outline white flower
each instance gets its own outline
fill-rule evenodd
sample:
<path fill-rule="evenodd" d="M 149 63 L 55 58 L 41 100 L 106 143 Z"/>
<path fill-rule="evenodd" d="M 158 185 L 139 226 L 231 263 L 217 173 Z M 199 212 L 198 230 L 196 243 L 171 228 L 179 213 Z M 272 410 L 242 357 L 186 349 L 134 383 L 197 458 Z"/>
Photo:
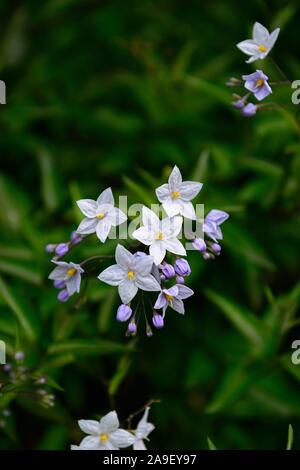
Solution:
<path fill-rule="evenodd" d="M 151 274 L 153 263 L 153 259 L 150 255 L 140 256 L 136 256 L 131 253 L 121 245 L 118 245 L 116 249 L 115 256 L 117 264 L 111 266 L 104 270 L 98 277 L 98 279 L 112 286 L 118 286 L 119 295 L 124 304 L 128 304 L 134 297 L 139 289 L 147 291 L 160 291 L 160 285 Z"/>
<path fill-rule="evenodd" d="M 116 411 L 112 411 L 105 416 L 100 421 L 92 420 L 79 420 L 78 424 L 82 431 L 89 435 L 81 441 L 79 446 L 72 445 L 71 450 L 119 450 L 119 448 L 124 448 L 132 445 L 135 441 L 135 437 L 129 432 L 119 428 L 119 423 Z"/>
<path fill-rule="evenodd" d="M 175 165 L 169 177 L 168 184 L 164 184 L 156 189 L 156 194 L 158 199 L 162 204 L 164 209 L 169 217 L 171 217 L 180 214 L 190 219 L 196 219 L 195 209 L 190 201 L 195 198 L 200 191 L 203 185 L 201 183 L 189 181 L 182 182 L 182 177 L 180 171 Z"/>
<path fill-rule="evenodd" d="M 96 233 L 101 242 L 105 242 L 112 226 L 118 226 L 127 220 L 126 215 L 119 209 L 114 206 L 114 199 L 111 188 L 106 188 L 100 195 L 96 201 L 89 199 L 83 199 L 76 202 L 81 211 L 86 217 L 82 221 L 77 229 L 77 233 L 84 234 L 89 234 Z"/>
<path fill-rule="evenodd" d="M 150 254 L 153 258 L 156 265 L 160 264 L 164 258 L 167 251 L 180 255 L 186 255 L 186 251 L 182 244 L 177 238 L 182 226 L 182 216 L 177 216 L 160 220 L 154 212 L 148 208 L 144 206 L 142 212 L 142 216 L 143 226 L 133 232 L 132 236 L 144 244 L 149 246 L 149 250 Z"/>
<path fill-rule="evenodd" d="M 70 296 L 76 292 L 76 290 L 79 294 L 81 279 L 81 275 L 84 271 L 82 267 L 78 264 L 71 262 L 69 263 L 61 261 L 51 261 L 58 266 L 49 274 L 48 278 L 52 280 L 60 280 L 65 282 L 67 291 Z"/>
<path fill-rule="evenodd" d="M 203 226 L 203 231 L 211 238 L 212 238 L 216 243 L 217 239 L 222 239 L 223 237 L 222 232 L 219 226 L 221 224 L 226 220 L 227 220 L 229 216 L 230 215 L 225 212 L 220 210 L 211 210 L 207 215 L 205 218 Z"/>
<path fill-rule="evenodd" d="M 143 416 L 139 422 L 137 427 L 135 436 L 136 438 L 135 442 L 133 444 L 133 449 L 136 450 L 146 450 L 146 447 L 143 441 L 143 439 L 147 439 L 148 435 L 155 429 L 155 426 L 151 423 L 147 422 L 150 407 L 146 407 L 145 411 Z"/>
<path fill-rule="evenodd" d="M 257 22 L 254 23 L 253 30 L 253 39 L 245 40 L 237 44 L 237 46 L 241 51 L 250 56 L 252 56 L 245 62 L 250 63 L 258 59 L 264 59 L 269 53 L 273 47 L 277 39 L 278 35 L 280 31 L 280 28 L 275 29 L 271 34 L 269 32 L 264 26 Z"/>
<path fill-rule="evenodd" d="M 163 316 L 164 318 L 167 307 L 170 306 L 172 309 L 181 314 L 184 314 L 184 304 L 182 300 L 186 299 L 194 294 L 193 290 L 184 285 L 177 284 L 168 289 L 163 289 L 160 293 L 158 297 L 154 306 L 154 309 L 163 309 Z"/>

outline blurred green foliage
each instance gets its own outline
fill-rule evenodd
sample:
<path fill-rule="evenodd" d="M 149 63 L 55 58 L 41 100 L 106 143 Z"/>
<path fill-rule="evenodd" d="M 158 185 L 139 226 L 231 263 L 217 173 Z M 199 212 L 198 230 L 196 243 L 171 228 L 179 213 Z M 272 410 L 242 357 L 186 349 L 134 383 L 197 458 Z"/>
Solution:
<path fill-rule="evenodd" d="M 151 421 L 157 425 L 148 447 L 155 449 L 205 449 L 209 448 L 228 449 L 284 449 L 288 424 L 292 422 L 295 436 L 293 448 L 300 448 L 300 366 L 291 364 L 291 341 L 300 338 L 298 313 L 300 298 L 299 267 L 300 220 L 299 211 L 300 145 L 296 111 L 262 112 L 247 120 L 231 107 L 231 90 L 223 86 L 227 79 L 261 68 L 273 79 L 281 79 L 269 60 L 250 66 L 234 44 L 250 36 L 254 20 L 281 30 L 273 55 L 291 79 L 299 79 L 299 1 L 247 1 L 240 8 L 235 1 L 187 2 L 176 0 L 146 1 L 64 0 L 16 2 L 0 2 L 1 23 L 0 44 L 0 77 L 7 85 L 7 105 L 1 106 L 0 245 L 0 338 L 7 342 L 9 354 L 14 351 L 18 328 L 28 365 L 40 364 L 40 370 L 50 375 L 64 390 L 56 392 L 57 407 L 47 410 L 21 397 L 12 397 L 10 425 L 0 436 L 0 448 L 62 449 L 82 438 L 76 419 L 100 416 L 115 406 L 124 424 L 128 415 L 155 397 L 163 401 L 152 406 Z M 130 204 L 137 201 L 148 204 L 155 199 L 154 188 L 164 182 L 174 164 L 179 166 L 185 178 L 199 180 L 205 184 L 195 202 L 205 203 L 206 212 L 213 207 L 228 211 L 232 217 L 224 224 L 223 254 L 213 262 L 204 262 L 198 252 L 190 255 L 192 270 L 189 285 L 197 293 L 188 301 L 184 318 L 169 310 L 165 327 L 149 339 L 142 335 L 134 341 L 124 337 L 124 326 L 114 321 L 118 300 L 115 290 L 94 281 L 89 288 L 87 303 L 76 311 L 72 302 L 57 305 L 57 292 L 46 279 L 51 268 L 45 244 L 67 240 L 81 218 L 74 201 L 81 197 L 96 198 L 102 189 L 111 186 L 116 194 L 128 194 Z M 102 247 L 94 238 L 71 255 L 74 262 L 92 254 L 113 252 L 112 241 Z M 290 90 L 274 91 L 274 100 L 290 103 Z"/>

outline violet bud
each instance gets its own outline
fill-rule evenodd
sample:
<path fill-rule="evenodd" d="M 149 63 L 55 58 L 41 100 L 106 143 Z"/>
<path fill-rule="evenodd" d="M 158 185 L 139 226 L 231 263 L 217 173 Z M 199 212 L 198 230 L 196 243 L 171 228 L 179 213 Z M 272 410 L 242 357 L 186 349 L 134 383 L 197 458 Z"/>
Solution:
<path fill-rule="evenodd" d="M 171 264 L 165 263 L 162 269 L 162 271 L 163 275 L 168 279 L 173 277 L 175 276 L 175 272 L 174 268 Z"/>
<path fill-rule="evenodd" d="M 156 314 L 152 317 L 152 321 L 154 326 L 159 329 L 163 327 L 164 325 L 164 320 L 162 316 L 158 314 Z"/>
<path fill-rule="evenodd" d="M 237 109 L 242 109 L 245 105 L 244 101 L 241 99 L 237 100 L 237 101 L 232 103 L 233 106 Z"/>
<path fill-rule="evenodd" d="M 206 244 L 204 240 L 200 238 L 195 238 L 192 243 L 194 248 L 198 251 L 200 252 L 204 252 L 206 249 Z"/>
<path fill-rule="evenodd" d="M 65 282 L 61 280 L 55 280 L 53 285 L 55 285 L 53 286 L 57 289 L 61 289 L 65 287 Z"/>
<path fill-rule="evenodd" d="M 51 244 L 47 244 L 45 248 L 45 250 L 47 253 L 51 253 L 55 250 L 55 246 L 57 245 Z"/>
<path fill-rule="evenodd" d="M 5 370 L 3 371 L 10 372 L 13 368 L 13 366 L 11 364 L 7 363 L 8 364 L 5 364 L 3 368 Z"/>
<path fill-rule="evenodd" d="M 203 255 L 203 259 L 206 260 L 210 259 L 211 257 L 209 253 L 204 253 Z"/>
<path fill-rule="evenodd" d="M 221 251 L 221 247 L 218 243 L 214 243 L 211 245 L 211 249 L 217 254 L 219 254 Z"/>
<path fill-rule="evenodd" d="M 250 117 L 256 114 L 257 108 L 257 106 L 252 103 L 248 103 L 242 110 L 242 115 L 245 117 Z"/>
<path fill-rule="evenodd" d="M 69 295 L 66 289 L 63 289 L 65 290 L 60 291 L 57 297 L 57 299 L 61 302 L 65 302 L 69 299 Z"/>
<path fill-rule="evenodd" d="M 4 409 L 2 412 L 3 416 L 8 417 L 12 414 L 11 413 L 8 409 Z"/>
<path fill-rule="evenodd" d="M 132 313 L 132 310 L 128 305 L 122 304 L 118 307 L 116 319 L 120 322 L 124 322 L 127 321 L 130 317 Z"/>
<path fill-rule="evenodd" d="M 135 323 L 134 320 L 132 321 L 128 324 L 128 332 L 132 334 L 135 333 L 137 328 Z"/>
<path fill-rule="evenodd" d="M 178 276 L 189 276 L 191 272 L 191 269 L 186 259 L 180 258 L 181 259 L 177 259 L 174 266 L 176 273 L 180 275 Z"/>
<path fill-rule="evenodd" d="M 163 275 L 160 275 L 160 279 L 161 281 L 165 281 L 166 279 L 167 278 Z"/>
<path fill-rule="evenodd" d="M 179 284 L 184 284 L 184 277 L 180 276 L 177 276 L 176 279 L 176 283 Z"/>
<path fill-rule="evenodd" d="M 79 234 L 75 231 L 73 231 L 71 235 L 70 239 L 74 246 L 75 245 L 76 245 L 82 242 L 84 238 Z"/>
<path fill-rule="evenodd" d="M 151 328 L 149 324 L 147 324 L 146 331 L 146 333 L 148 337 L 152 337 L 153 335 L 152 329 Z"/>
<path fill-rule="evenodd" d="M 23 351 L 17 351 L 14 355 L 14 359 L 18 361 L 20 361 L 24 360 L 24 358 L 25 356 Z"/>
<path fill-rule="evenodd" d="M 39 389 L 38 391 L 37 389 L 37 393 L 42 396 L 46 396 L 47 395 L 47 391 L 43 389 Z"/>
<path fill-rule="evenodd" d="M 69 248 L 67 243 L 59 243 L 56 248 L 55 252 L 57 256 L 61 257 L 68 253 L 69 249 Z"/>

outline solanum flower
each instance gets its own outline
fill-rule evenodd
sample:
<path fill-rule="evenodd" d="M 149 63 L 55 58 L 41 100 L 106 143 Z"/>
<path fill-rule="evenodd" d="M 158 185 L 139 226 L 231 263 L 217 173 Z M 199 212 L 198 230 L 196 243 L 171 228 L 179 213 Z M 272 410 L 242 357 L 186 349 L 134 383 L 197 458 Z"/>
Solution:
<path fill-rule="evenodd" d="M 130 432 L 119 428 L 119 422 L 116 411 L 112 411 L 105 416 L 99 421 L 93 420 L 79 420 L 78 423 L 80 429 L 88 435 L 81 442 L 79 446 L 75 445 L 70 446 L 72 450 L 119 450 L 119 448 L 124 448 L 128 447 L 134 443 L 136 439 Z"/>
<path fill-rule="evenodd" d="M 220 225 L 226 220 L 227 220 L 229 216 L 230 215 L 225 212 L 220 210 L 211 210 L 207 215 L 204 222 L 203 227 L 203 231 L 211 238 L 217 243 L 217 239 L 222 239 L 223 237 L 222 232 L 219 226 Z"/>
<path fill-rule="evenodd" d="M 105 242 L 112 226 L 118 226 L 127 220 L 127 216 L 119 209 L 114 206 L 114 199 L 111 188 L 106 188 L 100 195 L 96 201 L 89 199 L 83 199 L 76 202 L 81 211 L 86 217 L 82 221 L 77 229 L 77 233 L 84 234 L 91 234 L 95 232 L 102 243 Z"/>
<path fill-rule="evenodd" d="M 151 407 L 146 407 L 145 411 L 143 416 L 139 422 L 136 431 L 136 439 L 133 444 L 133 449 L 136 450 L 146 450 L 146 447 L 143 440 L 147 438 L 150 433 L 155 429 L 155 426 L 147 421 L 150 408 Z"/>
<path fill-rule="evenodd" d="M 142 216 L 143 226 L 142 226 L 133 232 L 132 236 L 144 244 L 149 246 L 149 253 L 153 258 L 156 265 L 160 264 L 166 255 L 166 251 L 180 255 L 186 255 L 186 251 L 181 242 L 177 238 L 182 226 L 182 216 L 177 216 L 170 218 L 165 218 L 161 220 L 158 217 L 152 210 L 144 206 L 142 212 Z"/>
<path fill-rule="evenodd" d="M 81 275 L 84 271 L 82 267 L 78 264 L 71 262 L 55 261 L 53 260 L 51 261 L 57 265 L 47 278 L 57 281 L 65 281 L 65 286 L 67 290 L 68 295 L 70 296 L 76 292 L 80 292 Z"/>
<path fill-rule="evenodd" d="M 160 291 L 160 286 L 151 273 L 153 263 L 153 259 L 150 255 L 142 256 L 135 256 L 122 246 L 119 244 L 116 249 L 115 255 L 116 263 L 118 264 L 113 265 L 102 271 L 98 277 L 99 280 L 113 286 L 118 286 L 118 291 L 123 304 L 128 304 L 134 297 L 139 289 L 147 291 Z"/>
<path fill-rule="evenodd" d="M 195 209 L 190 201 L 195 198 L 202 188 L 202 183 L 187 181 L 183 182 L 181 173 L 177 166 L 175 166 L 172 171 L 169 177 L 168 183 L 161 186 L 156 189 L 156 194 L 158 199 L 162 204 L 164 209 L 169 217 L 171 217 L 180 214 L 190 219 L 196 219 Z"/>
<path fill-rule="evenodd" d="M 177 312 L 183 314 L 184 314 L 184 304 L 182 300 L 186 299 L 194 294 L 193 290 L 184 285 L 177 284 L 168 289 L 163 289 L 160 293 L 158 297 L 154 306 L 154 309 L 163 309 L 163 316 L 164 318 L 167 307 L 169 306 Z"/>
<path fill-rule="evenodd" d="M 258 59 L 264 59 L 268 55 L 270 51 L 273 47 L 277 39 L 278 35 L 280 31 L 280 28 L 275 29 L 270 35 L 269 31 L 265 27 L 258 22 L 255 22 L 253 29 L 253 39 L 244 40 L 236 45 L 241 51 L 250 56 L 252 56 L 245 62 L 250 63 Z"/>
<path fill-rule="evenodd" d="M 268 83 L 268 78 L 261 70 L 257 70 L 253 73 L 248 75 L 243 75 L 242 77 L 245 82 L 244 86 L 248 90 L 252 92 L 256 98 L 260 101 L 262 100 L 267 96 L 272 93 L 272 89 Z"/>

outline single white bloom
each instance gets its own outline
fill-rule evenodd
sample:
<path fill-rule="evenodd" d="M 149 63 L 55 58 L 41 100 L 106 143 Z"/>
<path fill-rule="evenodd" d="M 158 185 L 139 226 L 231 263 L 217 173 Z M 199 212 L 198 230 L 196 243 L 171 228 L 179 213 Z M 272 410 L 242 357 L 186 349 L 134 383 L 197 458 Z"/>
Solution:
<path fill-rule="evenodd" d="M 245 62 L 250 63 L 258 59 L 264 59 L 269 53 L 273 47 L 277 39 L 278 35 L 280 31 L 280 28 L 275 29 L 271 34 L 269 32 L 264 26 L 257 22 L 254 23 L 252 35 L 254 39 L 245 40 L 237 44 L 237 46 L 241 51 L 250 56 L 252 56 Z"/>
<path fill-rule="evenodd" d="M 57 265 L 47 278 L 54 280 L 60 280 L 65 282 L 67 291 L 70 297 L 76 290 L 79 294 L 81 279 L 81 275 L 84 271 L 82 267 L 78 264 L 71 262 L 55 261 L 53 260 L 51 261 Z"/>
<path fill-rule="evenodd" d="M 124 304 L 128 304 L 134 297 L 139 289 L 147 291 L 160 291 L 160 286 L 151 273 L 153 263 L 153 259 L 150 255 L 140 256 L 136 256 L 131 253 L 120 244 L 116 247 L 115 258 L 117 264 L 113 265 L 102 271 L 98 277 L 99 280 L 113 286 L 118 286 L 119 295 Z"/>
<path fill-rule="evenodd" d="M 203 185 L 202 183 L 187 181 L 183 182 L 180 170 L 175 165 L 168 179 L 168 184 L 164 184 L 156 189 L 156 194 L 158 199 L 162 204 L 164 209 L 169 217 L 171 217 L 180 214 L 187 218 L 195 220 L 196 216 L 194 208 L 190 201 L 195 198 L 200 191 Z"/>
<path fill-rule="evenodd" d="M 223 237 L 222 232 L 219 226 L 225 221 L 227 220 L 229 216 L 230 215 L 225 212 L 220 210 L 211 210 L 207 215 L 205 218 L 203 226 L 203 231 L 212 239 L 217 243 L 217 239 L 222 239 Z"/>
<path fill-rule="evenodd" d="M 193 295 L 194 294 L 193 290 L 184 285 L 177 284 L 168 289 L 163 289 L 160 293 L 158 297 L 154 306 L 154 309 L 163 309 L 163 316 L 164 318 L 167 307 L 170 306 L 172 309 L 181 314 L 184 314 L 184 305 L 183 300 Z"/>
<path fill-rule="evenodd" d="M 147 421 L 150 408 L 151 407 L 146 407 L 145 411 L 143 416 L 139 422 L 137 427 L 135 436 L 136 438 L 135 442 L 133 444 L 133 449 L 136 450 L 146 450 L 146 447 L 143 440 L 147 438 L 150 433 L 155 429 L 155 426 Z"/>
<path fill-rule="evenodd" d="M 160 264 L 166 255 L 166 251 L 180 255 L 186 255 L 186 251 L 181 242 L 177 238 L 182 226 L 182 216 L 175 216 L 171 218 L 165 218 L 161 220 L 158 217 L 154 212 L 143 205 L 142 216 L 143 226 L 142 226 L 133 232 L 132 236 L 144 244 L 149 246 L 149 253 L 153 258 L 156 265 Z"/>
<path fill-rule="evenodd" d="M 116 411 L 112 411 L 105 416 L 99 421 L 93 420 L 79 420 L 78 423 L 80 429 L 88 435 L 81 442 L 79 446 L 73 445 L 71 446 L 71 450 L 119 450 L 119 448 L 124 448 L 132 445 L 135 441 L 135 436 L 127 431 L 119 428 L 119 422 Z"/>
<path fill-rule="evenodd" d="M 111 188 L 106 188 L 100 195 L 96 201 L 89 199 L 83 199 L 76 202 L 81 211 L 86 217 L 82 221 L 77 229 L 77 233 L 84 234 L 91 234 L 95 232 L 102 243 L 105 242 L 112 226 L 118 226 L 127 220 L 127 216 L 119 209 L 114 206 L 114 199 Z"/>

